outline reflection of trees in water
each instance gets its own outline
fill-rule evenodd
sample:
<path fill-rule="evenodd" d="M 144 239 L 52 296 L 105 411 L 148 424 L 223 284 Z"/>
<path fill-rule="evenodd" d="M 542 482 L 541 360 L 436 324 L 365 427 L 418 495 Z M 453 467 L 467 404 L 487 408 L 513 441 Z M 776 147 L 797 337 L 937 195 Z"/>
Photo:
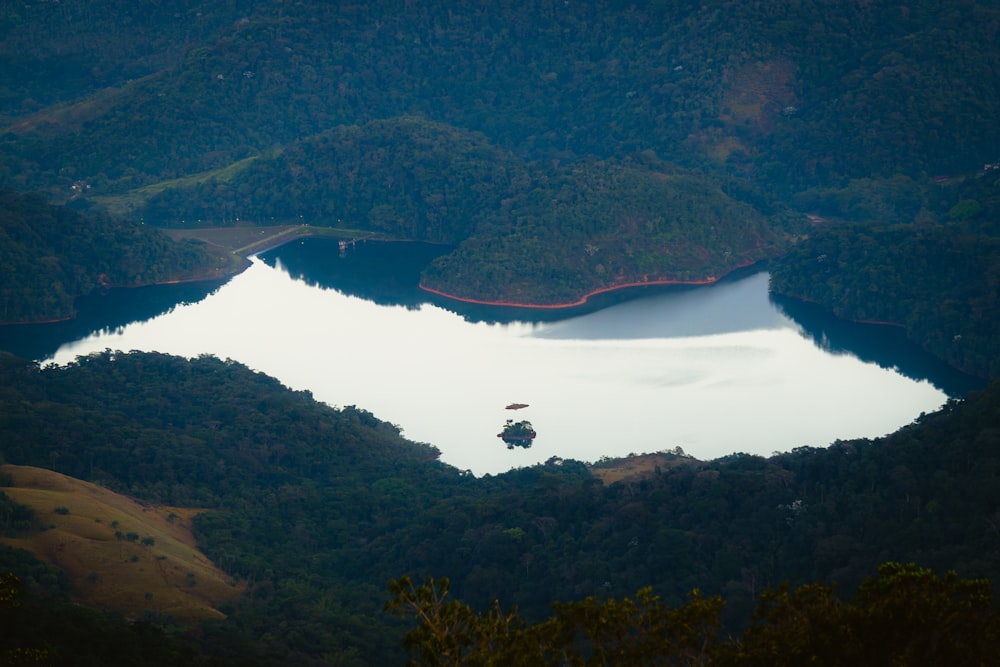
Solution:
<path fill-rule="evenodd" d="M 421 271 L 437 257 L 450 251 L 449 246 L 412 242 L 365 242 L 354 245 L 342 255 L 336 239 L 314 238 L 280 247 L 260 256 L 272 268 L 278 264 L 293 278 L 321 288 L 331 289 L 381 305 L 400 306 L 412 309 L 429 302 L 455 313 L 467 320 L 503 323 L 518 321 L 534 322 L 559 320 L 582 315 L 649 293 L 641 289 L 604 295 L 581 307 L 554 311 L 466 304 L 434 296 L 419 289 Z M 821 349 L 834 354 L 850 354 L 865 362 L 896 370 L 906 377 L 919 381 L 927 380 L 951 396 L 964 396 L 969 390 L 982 388 L 983 382 L 953 369 L 907 340 L 904 331 L 895 327 L 864 325 L 837 319 L 816 305 L 772 294 L 771 300 L 777 308 L 800 325 L 804 334 Z"/>
<path fill-rule="evenodd" d="M 873 363 L 884 369 L 892 369 L 913 380 L 929 382 L 952 397 L 964 397 L 969 391 L 982 389 L 986 382 L 957 370 L 920 348 L 908 339 L 902 327 L 851 322 L 831 315 L 819 305 L 772 293 L 769 298 L 777 308 L 801 327 L 801 332 L 819 348 L 832 354 L 849 354 L 867 363 Z"/>
<path fill-rule="evenodd" d="M 178 306 L 200 302 L 227 283 L 228 279 L 175 284 L 157 285 L 135 288 L 114 288 L 101 293 L 97 291 L 76 301 L 78 315 L 74 319 L 55 323 L 0 326 L 0 348 L 23 358 L 39 360 L 50 357 L 63 345 L 102 332 L 112 332 L 133 323 L 147 321 L 172 311 Z"/>
<path fill-rule="evenodd" d="M 280 261 L 281 268 L 294 279 L 316 287 L 331 289 L 385 306 L 402 306 L 413 309 L 428 301 L 426 293 L 419 289 L 421 271 L 435 258 L 449 251 L 450 247 L 437 244 L 413 242 L 391 242 L 367 241 L 350 245 L 342 252 L 338 241 L 334 239 L 314 238 L 280 247 L 259 256 L 265 263 L 274 268 Z"/>

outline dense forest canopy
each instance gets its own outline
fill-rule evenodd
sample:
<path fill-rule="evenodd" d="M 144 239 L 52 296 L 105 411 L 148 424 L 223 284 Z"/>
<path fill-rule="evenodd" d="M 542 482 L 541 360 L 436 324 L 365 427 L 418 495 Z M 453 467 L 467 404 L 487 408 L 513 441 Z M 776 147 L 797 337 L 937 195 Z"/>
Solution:
<path fill-rule="evenodd" d="M 694 587 L 727 600 L 720 620 L 735 631 L 745 626 L 759 593 L 782 582 L 836 581 L 842 590 L 853 590 L 886 559 L 998 580 L 995 523 L 1000 500 L 997 386 L 927 416 L 885 439 L 844 441 L 766 458 L 738 454 L 708 463 L 675 454 L 671 466 L 605 486 L 580 462 L 554 459 L 543 465 L 475 479 L 439 462 L 433 447 L 406 441 L 393 426 L 354 406 L 333 409 L 239 364 L 207 357 L 187 360 L 160 354 L 105 352 L 63 367 L 44 368 L 6 356 L 0 369 L 0 441 L 5 462 L 51 468 L 153 502 L 210 509 L 195 524 L 200 547 L 224 570 L 250 586 L 246 596 L 223 607 L 229 618 L 212 632 L 231 641 L 267 644 L 278 656 L 338 654 L 349 664 L 385 664 L 398 658 L 396 643 L 405 625 L 381 615 L 385 582 L 406 573 L 450 578 L 454 595 L 482 610 L 496 597 L 534 623 L 548 617 L 550 601 L 627 595 L 651 585 L 666 605 L 679 606 Z M 43 586 L 50 575 L 4 550 L 2 563 L 34 586 Z"/>
<path fill-rule="evenodd" d="M 634 598 L 554 602 L 553 615 L 542 623 L 527 624 L 515 609 L 505 610 L 498 604 L 480 614 L 448 596 L 449 580 L 429 580 L 417 587 L 408 576 L 390 583 L 391 598 L 387 609 L 416 617 L 420 624 L 403 639 L 416 665 L 462 664 L 470 667 L 492 665 L 536 667 L 544 665 L 705 665 L 709 667 L 892 664 L 936 666 L 945 663 L 977 665 L 1000 648 L 1000 617 L 986 580 L 964 580 L 953 572 L 940 576 L 911 564 L 884 563 L 877 575 L 864 580 L 848 604 L 838 599 L 832 586 L 804 585 L 792 591 L 786 586 L 762 592 L 754 617 L 754 625 L 739 637 L 724 634 L 718 623 L 725 601 L 721 596 L 706 597 L 694 590 L 685 604 L 675 607 L 665 606 L 649 588 L 640 590 Z"/>
<path fill-rule="evenodd" d="M 75 299 L 95 291 L 112 287 L 132 287 L 166 281 L 205 279 L 222 275 L 231 265 L 231 258 L 214 256 L 201 245 L 188 242 L 176 243 L 157 230 L 102 213 L 86 214 L 61 206 L 51 205 L 39 196 L 25 195 L 9 190 L 0 190 L 0 323 L 61 319 L 73 316 Z"/>
<path fill-rule="evenodd" d="M 782 257 L 795 242 L 835 230 L 840 221 L 944 227 L 937 234 L 952 235 L 956 206 L 996 222 L 995 192 L 971 194 L 1000 159 L 1000 51 L 996 48 L 1000 9 L 996 3 L 761 2 L 573 2 L 495 3 L 472 7 L 390 0 L 371 3 L 110 2 L 98 13 L 82 0 L 25 3 L 0 9 L 5 67 L 0 81 L 0 186 L 43 191 L 56 201 L 106 209 L 135 222 L 188 226 L 297 222 L 364 229 L 393 237 L 441 241 L 457 247 L 424 272 L 424 285 L 457 297 L 547 304 L 574 301 L 590 292 L 640 281 L 708 281 L 749 262 Z M 917 297 L 859 286 L 869 306 L 835 288 L 808 292 L 776 279 L 774 290 L 819 302 L 844 317 L 868 320 L 873 309 L 906 326 L 912 339 L 961 368 L 988 378 L 997 322 L 996 299 L 980 298 L 974 306 L 936 306 L 968 296 L 949 279 L 926 294 L 918 328 L 913 312 L 890 312 Z M 954 350 L 939 339 L 971 307 L 986 334 L 963 335 L 966 350 Z M 878 269 L 861 253 L 844 264 L 848 280 L 865 281 Z M 991 276 L 996 253 L 982 252 L 970 261 Z M 892 260 L 900 265 L 920 263 L 905 242 Z M 973 249 L 992 229 L 967 237 L 957 245 Z M 821 229 L 806 227 L 804 213 L 826 221 Z M 965 254 L 953 251 L 946 261 L 965 263 Z"/>
<path fill-rule="evenodd" d="M 869 212 L 879 222 L 836 222 L 819 218 L 805 238 L 771 266 L 771 291 L 819 303 L 843 318 L 902 324 L 913 341 L 953 365 L 981 377 L 995 377 L 1000 370 L 1000 203 L 1000 170 L 993 169 L 963 184 L 960 196 L 939 223 L 926 215 L 926 207 L 913 221 L 889 211 L 880 218 Z M 831 215 L 847 215 L 860 199 L 842 191 L 809 194 Z M 920 201 L 898 197 L 895 206 L 921 207 Z"/>
<path fill-rule="evenodd" d="M 25 186 L 57 188 L 75 178 L 89 179 L 102 191 L 116 191 L 229 163 L 241 157 L 342 125 L 415 113 L 484 135 L 527 159 L 625 156 L 648 148 L 668 160 L 757 174 L 787 191 L 854 178 L 956 174 L 995 160 L 1000 133 L 995 124 L 998 100 L 996 36 L 999 10 L 993 2 L 846 3 L 816 0 L 792 4 L 711 2 L 577 2 L 494 3 L 472 7 L 390 0 L 364 4 L 167 2 L 138 11 L 136 3 L 111 2 L 98 14 L 81 0 L 8 6 L 2 16 L 9 52 L 21 66 L 6 69 L 3 111 L 9 121 L 4 162 L 21 169 L 6 176 Z M 104 36 L 102 48 L 82 38 L 87 32 Z M 36 77 L 41 66 L 54 75 Z"/>

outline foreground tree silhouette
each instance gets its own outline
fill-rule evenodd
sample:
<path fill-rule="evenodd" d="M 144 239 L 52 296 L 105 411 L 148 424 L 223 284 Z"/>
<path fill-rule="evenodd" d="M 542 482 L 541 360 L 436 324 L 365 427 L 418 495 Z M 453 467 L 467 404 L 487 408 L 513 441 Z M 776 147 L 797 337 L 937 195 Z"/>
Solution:
<path fill-rule="evenodd" d="M 417 587 L 408 576 L 389 583 L 391 598 L 385 608 L 396 613 L 416 616 L 422 623 L 404 637 L 404 646 L 414 658 L 411 665 L 497 665 L 705 665 L 709 647 L 716 644 L 720 613 L 724 603 L 720 597 L 704 598 L 695 590 L 688 603 L 675 609 L 664 607 L 649 588 L 640 590 L 634 599 L 600 601 L 592 597 L 576 602 L 553 603 L 554 615 L 546 621 L 529 626 L 517 614 L 516 608 L 504 612 L 496 600 L 487 612 L 478 615 L 461 602 L 447 599 L 449 584 L 447 579 L 429 579 Z"/>
<path fill-rule="evenodd" d="M 6 615 L 16 613 L 22 605 L 23 585 L 19 577 L 10 572 L 0 574 L 0 628 L 7 628 Z M 48 651 L 44 649 L 2 645 L 0 649 L 0 666 L 4 667 L 19 665 L 50 665 Z"/>
<path fill-rule="evenodd" d="M 391 598 L 385 608 L 399 614 L 415 616 L 421 623 L 403 639 L 413 665 L 594 665 L 715 665 L 733 667 L 820 665 L 852 667 L 897 665 L 911 667 L 950 665 L 983 666 L 993 664 L 1000 653 L 1000 619 L 987 579 L 963 579 L 951 571 L 942 576 L 911 564 L 886 563 L 879 567 L 877 576 L 864 580 L 850 603 L 839 600 L 832 585 L 806 584 L 792 591 L 787 585 L 762 593 L 751 627 L 738 639 L 720 637 L 719 615 L 725 603 L 720 597 L 704 598 L 695 590 L 689 602 L 674 609 L 663 607 L 650 589 L 643 589 L 632 599 L 553 603 L 553 616 L 539 624 L 527 625 L 514 609 L 503 612 L 496 600 L 487 612 L 479 615 L 457 600 L 448 600 L 448 579 L 430 579 L 417 587 L 408 576 L 390 583 Z"/>
<path fill-rule="evenodd" d="M 737 647 L 722 663 L 742 666 L 821 665 L 892 665 L 921 666 L 993 664 L 1000 652 L 1000 616 L 993 602 L 989 581 L 984 579 L 963 579 L 951 571 L 939 577 L 930 570 L 910 564 L 885 563 L 878 568 L 878 576 L 864 579 L 850 603 L 839 602 L 832 586 L 808 585 L 789 592 L 787 586 L 763 593 L 753 624 L 744 634 Z"/>

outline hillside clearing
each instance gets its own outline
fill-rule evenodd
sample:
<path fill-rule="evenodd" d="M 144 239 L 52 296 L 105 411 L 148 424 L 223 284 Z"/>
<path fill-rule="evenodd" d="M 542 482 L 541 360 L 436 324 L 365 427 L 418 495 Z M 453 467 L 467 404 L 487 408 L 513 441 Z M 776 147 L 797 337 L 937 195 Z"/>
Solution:
<path fill-rule="evenodd" d="M 245 586 L 233 582 L 198 549 L 190 527 L 192 518 L 202 510 L 149 505 L 90 483 L 35 467 L 2 465 L 0 471 L 13 482 L 2 490 L 17 502 L 32 507 L 45 530 L 17 538 L 0 538 L 1 543 L 31 551 L 40 559 L 63 569 L 71 579 L 73 596 L 78 602 L 112 609 L 133 617 L 151 611 L 190 621 L 225 617 L 214 605 L 240 595 Z"/>

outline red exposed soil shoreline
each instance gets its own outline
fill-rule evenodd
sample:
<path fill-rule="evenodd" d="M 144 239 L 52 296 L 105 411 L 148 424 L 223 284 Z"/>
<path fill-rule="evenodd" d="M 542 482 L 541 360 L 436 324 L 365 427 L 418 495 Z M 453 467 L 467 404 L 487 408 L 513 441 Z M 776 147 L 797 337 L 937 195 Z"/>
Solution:
<path fill-rule="evenodd" d="M 465 303 L 480 305 L 537 309 L 562 309 L 576 307 L 583 305 L 592 297 L 601 294 L 631 288 L 649 286 L 702 286 L 714 284 L 723 278 L 738 270 L 752 265 L 756 262 L 749 261 L 735 267 L 721 277 L 710 277 L 698 280 L 684 280 L 662 279 L 621 283 L 587 292 L 576 301 L 553 304 L 543 304 L 495 300 L 484 300 L 459 296 L 420 284 L 419 289 L 449 299 Z"/>

